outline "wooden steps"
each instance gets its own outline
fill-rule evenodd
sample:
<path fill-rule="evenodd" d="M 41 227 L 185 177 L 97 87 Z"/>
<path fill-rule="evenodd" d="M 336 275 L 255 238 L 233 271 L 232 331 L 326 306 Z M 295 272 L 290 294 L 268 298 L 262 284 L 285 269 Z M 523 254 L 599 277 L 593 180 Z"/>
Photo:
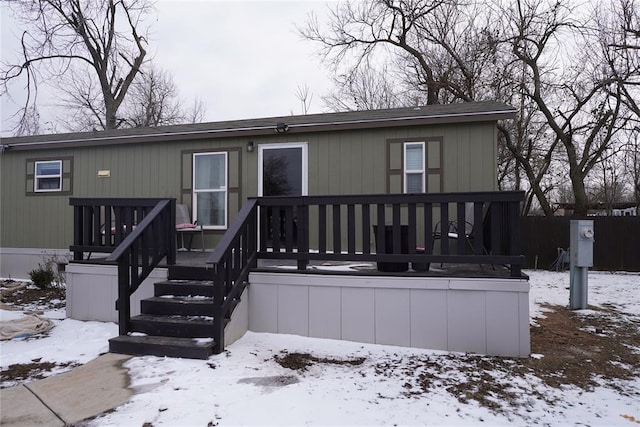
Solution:
<path fill-rule="evenodd" d="M 201 279 L 202 271 L 183 273 L 182 278 L 154 283 L 154 296 L 141 301 L 141 314 L 130 319 L 130 333 L 113 338 L 109 341 L 110 352 L 137 355 L 149 355 L 203 359 L 207 359 L 213 352 L 214 345 L 213 334 L 213 316 L 214 312 L 213 295 L 213 282 Z"/>

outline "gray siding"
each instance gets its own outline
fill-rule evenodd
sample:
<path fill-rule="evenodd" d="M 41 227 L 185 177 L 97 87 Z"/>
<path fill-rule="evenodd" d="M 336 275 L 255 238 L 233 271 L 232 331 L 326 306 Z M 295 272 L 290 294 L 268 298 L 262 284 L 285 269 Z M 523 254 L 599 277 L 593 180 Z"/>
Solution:
<path fill-rule="evenodd" d="M 229 149 L 230 222 L 245 198 L 257 195 L 258 145 L 267 143 L 302 142 L 308 144 L 309 195 L 386 193 L 387 189 L 387 140 L 442 137 L 442 187 L 444 191 L 496 190 L 496 134 L 494 122 L 381 129 L 369 129 L 305 134 L 299 133 L 258 137 L 245 137 L 88 147 L 69 149 L 18 151 L 7 150 L 0 155 L 1 198 L 0 247 L 41 248 L 66 248 L 73 242 L 72 211 L 68 203 L 69 197 L 175 197 L 179 202 L 191 205 L 191 153 L 199 151 Z M 56 158 L 73 157 L 73 187 L 71 195 L 42 194 L 26 195 L 26 159 Z M 208 247 L 212 247 L 222 231 L 207 232 Z M 255 141 L 256 149 L 249 154 L 245 148 L 249 140 Z M 110 178 L 98 178 L 98 170 L 110 170 Z M 401 153 L 395 152 L 391 156 L 401 158 Z M 430 178 L 429 189 L 439 188 L 433 186 Z"/>
<path fill-rule="evenodd" d="M 503 279 L 427 277 L 369 277 L 322 275 L 255 273 L 250 276 L 248 291 L 248 326 L 250 331 L 288 334 L 362 342 L 514 357 L 528 357 L 530 353 L 529 312 L 528 300 L 530 284 L 525 280 Z"/>

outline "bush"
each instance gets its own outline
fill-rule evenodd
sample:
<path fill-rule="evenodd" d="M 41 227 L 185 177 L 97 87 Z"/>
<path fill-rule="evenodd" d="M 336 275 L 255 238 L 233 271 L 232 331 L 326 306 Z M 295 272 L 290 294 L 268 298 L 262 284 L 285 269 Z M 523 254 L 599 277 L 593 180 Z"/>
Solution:
<path fill-rule="evenodd" d="M 41 289 L 51 286 L 53 282 L 59 287 L 65 286 L 65 273 L 61 265 L 64 266 L 67 260 L 63 257 L 61 257 L 56 254 L 50 254 L 46 252 L 43 252 L 43 262 L 38 264 L 38 268 L 33 270 L 29 273 L 31 280 L 35 286 Z"/>
<path fill-rule="evenodd" d="M 51 263 L 47 263 L 43 264 L 39 263 L 38 268 L 33 270 L 29 273 L 32 283 L 40 289 L 44 289 L 50 286 L 56 278 L 56 274 L 53 270 Z"/>

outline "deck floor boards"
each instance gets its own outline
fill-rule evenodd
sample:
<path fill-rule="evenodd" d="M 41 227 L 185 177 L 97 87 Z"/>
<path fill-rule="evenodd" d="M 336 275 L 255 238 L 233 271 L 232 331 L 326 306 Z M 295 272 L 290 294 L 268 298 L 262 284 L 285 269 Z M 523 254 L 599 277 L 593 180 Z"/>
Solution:
<path fill-rule="evenodd" d="M 376 263 L 335 261 L 313 261 L 309 263 L 307 272 L 315 274 L 373 275 L 441 277 L 464 277 L 468 278 L 489 277 L 510 278 L 510 270 L 504 266 L 499 266 L 472 264 L 446 264 L 432 263 L 429 272 L 409 270 L 405 272 L 381 272 L 376 269 Z M 197 267 L 211 267 L 206 263 L 212 251 L 191 250 L 193 251 L 177 251 L 176 264 L 180 266 Z M 291 272 L 297 265 L 295 260 L 284 260 L 262 259 L 258 261 L 258 270 L 263 271 Z M 79 262 L 86 263 L 104 264 L 104 258 L 96 258 Z M 167 267 L 165 260 L 160 263 L 160 267 Z M 523 274 L 523 278 L 528 277 Z"/>

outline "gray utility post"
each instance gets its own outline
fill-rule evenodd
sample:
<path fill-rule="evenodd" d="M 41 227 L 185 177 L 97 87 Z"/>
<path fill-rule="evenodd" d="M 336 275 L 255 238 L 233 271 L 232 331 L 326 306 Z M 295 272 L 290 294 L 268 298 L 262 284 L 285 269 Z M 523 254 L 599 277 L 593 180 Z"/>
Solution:
<path fill-rule="evenodd" d="M 593 266 L 593 253 L 594 229 L 592 220 L 570 220 L 570 307 L 572 310 L 581 309 L 586 309 L 588 305 L 588 267 Z"/>

